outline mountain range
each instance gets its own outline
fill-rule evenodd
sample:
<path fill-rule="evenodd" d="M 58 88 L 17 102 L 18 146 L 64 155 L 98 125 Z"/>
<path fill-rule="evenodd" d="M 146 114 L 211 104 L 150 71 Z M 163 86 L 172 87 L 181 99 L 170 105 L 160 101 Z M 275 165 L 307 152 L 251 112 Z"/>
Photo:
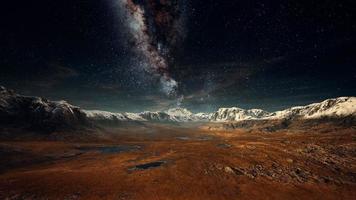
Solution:
<path fill-rule="evenodd" d="M 13 124 L 13 126 L 26 126 L 49 130 L 53 130 L 81 126 L 87 126 L 91 124 L 100 123 L 115 124 L 125 122 L 226 122 L 233 122 L 249 120 L 257 120 L 308 119 L 333 118 L 356 117 L 356 97 L 342 97 L 325 100 L 319 103 L 315 103 L 303 106 L 292 107 L 281 111 L 269 112 L 259 109 L 244 109 L 236 107 L 228 108 L 221 108 L 212 113 L 193 113 L 185 108 L 178 107 L 162 111 L 146 111 L 138 113 L 118 113 L 96 110 L 85 110 L 70 104 L 65 101 L 51 101 L 45 98 L 20 95 L 11 90 L 9 90 L 4 87 L 0 87 L 0 124 Z"/>
<path fill-rule="evenodd" d="M 253 109 L 247 110 L 235 107 L 231 108 L 220 108 L 217 112 L 213 113 L 210 119 L 212 121 L 222 122 L 231 121 L 256 120 L 261 119 L 265 120 L 272 119 L 316 119 L 328 117 L 337 118 L 352 116 L 356 116 L 356 97 L 339 97 L 325 100 L 319 103 L 315 103 L 304 106 L 299 106 L 293 107 L 283 110 L 270 113 L 266 111 L 258 109 Z"/>

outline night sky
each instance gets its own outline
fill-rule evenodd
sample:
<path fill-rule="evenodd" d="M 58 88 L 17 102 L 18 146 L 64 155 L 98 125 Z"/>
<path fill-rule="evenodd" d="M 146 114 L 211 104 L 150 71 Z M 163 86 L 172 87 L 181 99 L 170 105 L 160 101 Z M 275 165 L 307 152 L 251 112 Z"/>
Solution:
<path fill-rule="evenodd" d="M 268 1 L 248 0 L 243 1 L 235 0 L 226 1 L 216 0 L 146 0 L 70 0 L 50 1 L 39 0 L 35 1 L 14 1 L 3 3 L 0 9 L 0 85 L 13 89 L 22 94 L 47 97 L 52 100 L 64 99 L 85 109 L 94 109 L 137 112 L 145 110 L 160 110 L 179 105 L 195 112 L 215 110 L 219 107 L 261 108 L 269 111 L 273 111 L 296 105 L 301 105 L 339 96 L 356 96 L 356 3 L 352 0 L 279 0 Z M 133 13 L 138 12 L 137 7 L 145 12 L 142 16 L 145 20 L 143 31 L 132 25 Z M 157 57 L 167 62 L 157 68 Z M 132 2 L 131 7 L 123 6 L 120 2 Z M 178 84 L 167 90 L 167 84 L 171 87 L 174 82 Z"/>

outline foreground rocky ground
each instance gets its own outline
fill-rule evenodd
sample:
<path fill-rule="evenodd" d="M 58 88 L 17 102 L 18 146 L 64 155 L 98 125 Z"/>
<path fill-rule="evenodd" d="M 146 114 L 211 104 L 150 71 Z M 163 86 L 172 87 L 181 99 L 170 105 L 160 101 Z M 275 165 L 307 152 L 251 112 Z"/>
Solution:
<path fill-rule="evenodd" d="M 13 139 L 2 139 L 0 143 L 0 199 L 185 199 L 343 199 L 354 199 L 356 195 L 356 129 L 329 125 L 322 125 L 312 128 L 295 128 L 276 130 L 272 132 L 262 129 L 215 129 L 208 125 L 187 125 L 183 127 L 178 125 L 151 125 L 149 126 L 133 126 L 126 128 L 116 128 L 99 134 L 99 138 L 83 141 L 63 138 L 59 141 L 40 138 L 33 140 L 24 137 Z"/>

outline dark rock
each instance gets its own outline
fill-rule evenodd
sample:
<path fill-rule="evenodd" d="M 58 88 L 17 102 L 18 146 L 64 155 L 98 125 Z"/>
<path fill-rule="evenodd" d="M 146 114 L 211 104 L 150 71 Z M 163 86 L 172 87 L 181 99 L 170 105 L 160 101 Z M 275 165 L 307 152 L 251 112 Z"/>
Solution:
<path fill-rule="evenodd" d="M 17 128 L 24 127 L 37 130 L 50 131 L 48 132 L 59 130 L 72 129 L 81 126 L 88 126 L 89 124 L 85 113 L 78 107 L 72 105 L 64 101 L 51 101 L 44 98 L 18 95 L 18 94 L 1 86 L 0 89 L 0 124 L 15 127 Z"/>

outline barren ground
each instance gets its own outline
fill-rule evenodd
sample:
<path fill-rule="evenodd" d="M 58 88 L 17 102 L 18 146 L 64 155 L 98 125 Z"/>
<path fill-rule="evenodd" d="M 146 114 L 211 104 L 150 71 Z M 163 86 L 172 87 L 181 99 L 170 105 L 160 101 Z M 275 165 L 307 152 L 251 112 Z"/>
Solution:
<path fill-rule="evenodd" d="M 15 140 L 1 140 L 0 145 L 0 199 L 141 199 L 154 200 L 179 199 L 229 200 L 236 199 L 356 199 L 356 129 L 331 127 L 321 130 L 312 129 L 303 131 L 284 130 L 273 132 L 249 131 L 241 129 L 226 131 L 203 128 L 160 125 L 148 128 L 111 129 L 109 136 L 104 139 L 88 141 L 57 141 L 21 139 Z"/>

